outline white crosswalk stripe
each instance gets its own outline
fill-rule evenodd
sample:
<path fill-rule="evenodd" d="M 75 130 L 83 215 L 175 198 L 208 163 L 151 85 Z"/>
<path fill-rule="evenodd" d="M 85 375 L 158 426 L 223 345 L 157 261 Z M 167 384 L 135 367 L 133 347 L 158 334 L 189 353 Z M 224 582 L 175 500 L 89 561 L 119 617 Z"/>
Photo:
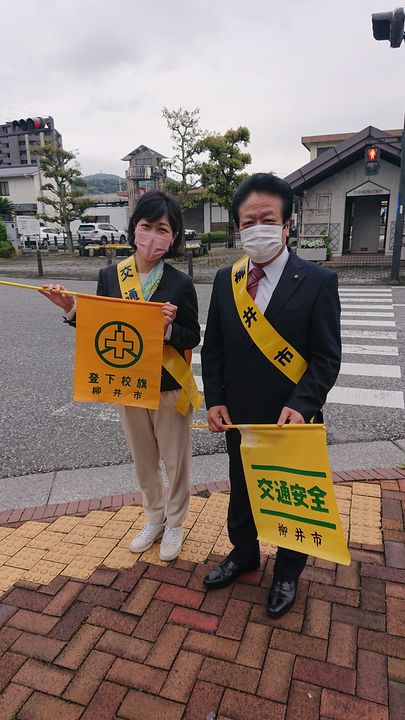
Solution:
<path fill-rule="evenodd" d="M 337 383 L 328 396 L 327 403 L 353 406 L 372 407 L 404 409 L 404 394 L 402 390 L 394 390 L 395 384 L 401 377 L 400 365 L 382 363 L 381 359 L 397 358 L 399 354 L 398 345 L 393 345 L 391 341 L 397 341 L 397 334 L 395 330 L 395 316 L 391 289 L 368 287 L 346 287 L 339 290 L 342 309 L 341 323 L 342 327 L 342 350 L 344 357 Z M 192 360 L 194 366 L 197 385 L 202 390 L 200 347 L 194 349 Z M 347 356 L 364 356 L 365 362 L 347 362 Z M 345 385 L 345 377 L 351 378 L 352 388 Z M 367 387 L 361 387 L 363 378 L 367 378 Z M 203 338 L 206 325 L 201 324 Z M 346 343 L 346 338 L 352 341 Z M 372 341 L 365 344 L 365 340 Z"/>

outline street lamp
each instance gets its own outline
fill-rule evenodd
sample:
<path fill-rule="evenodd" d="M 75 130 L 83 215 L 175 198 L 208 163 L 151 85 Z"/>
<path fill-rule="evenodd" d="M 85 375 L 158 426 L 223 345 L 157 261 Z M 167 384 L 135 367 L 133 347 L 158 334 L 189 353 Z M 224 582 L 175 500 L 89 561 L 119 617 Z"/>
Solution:
<path fill-rule="evenodd" d="M 402 134 L 401 150 L 400 173 L 394 240 L 391 273 L 391 279 L 398 282 L 400 278 L 400 265 L 404 223 L 405 183 L 405 115 L 404 117 L 404 126 Z M 404 29 L 405 27 L 405 13 L 403 8 L 398 8 L 391 12 L 378 13 L 372 14 L 372 21 L 373 35 L 376 40 L 389 40 L 391 48 L 399 48 L 405 37 Z"/>

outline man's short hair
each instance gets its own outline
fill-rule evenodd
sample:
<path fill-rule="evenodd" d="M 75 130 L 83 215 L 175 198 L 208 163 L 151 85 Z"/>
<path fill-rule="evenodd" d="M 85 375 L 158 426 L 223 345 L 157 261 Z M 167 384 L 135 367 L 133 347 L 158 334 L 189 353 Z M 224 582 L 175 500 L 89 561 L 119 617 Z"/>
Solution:
<path fill-rule="evenodd" d="M 235 192 L 232 204 L 232 213 L 236 225 L 239 229 L 239 210 L 240 206 L 248 197 L 252 192 L 263 193 L 280 197 L 283 204 L 282 218 L 284 223 L 291 217 L 293 206 L 293 193 L 288 183 L 270 172 L 268 173 L 255 173 L 241 182 Z"/>

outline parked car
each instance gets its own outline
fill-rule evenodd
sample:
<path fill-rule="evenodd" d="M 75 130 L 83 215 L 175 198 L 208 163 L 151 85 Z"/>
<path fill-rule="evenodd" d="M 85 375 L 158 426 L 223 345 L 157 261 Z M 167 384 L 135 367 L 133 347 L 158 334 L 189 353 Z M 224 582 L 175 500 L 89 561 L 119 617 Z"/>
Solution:
<path fill-rule="evenodd" d="M 59 247 L 64 245 L 65 237 L 64 233 L 56 227 L 52 226 L 40 227 L 40 245 L 44 248 L 55 245 L 55 238 L 56 236 L 57 246 Z"/>
<path fill-rule="evenodd" d="M 96 244 L 107 244 L 112 242 L 112 234 L 114 237 L 114 242 L 119 243 L 126 243 L 127 239 L 127 232 L 122 229 L 118 229 L 110 223 L 82 223 L 77 230 L 78 235 L 82 238 L 89 244 L 91 243 Z"/>

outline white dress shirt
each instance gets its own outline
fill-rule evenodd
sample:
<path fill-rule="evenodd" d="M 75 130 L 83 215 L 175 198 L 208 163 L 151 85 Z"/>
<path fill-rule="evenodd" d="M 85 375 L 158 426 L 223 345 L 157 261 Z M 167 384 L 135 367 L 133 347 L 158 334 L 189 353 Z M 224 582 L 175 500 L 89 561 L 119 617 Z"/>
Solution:
<path fill-rule="evenodd" d="M 274 261 L 263 267 L 265 275 L 259 280 L 255 301 L 261 312 L 264 313 L 271 299 L 273 293 L 279 281 L 289 257 L 289 253 L 286 246 L 282 253 Z M 249 273 L 253 266 L 251 259 L 249 262 Z"/>

